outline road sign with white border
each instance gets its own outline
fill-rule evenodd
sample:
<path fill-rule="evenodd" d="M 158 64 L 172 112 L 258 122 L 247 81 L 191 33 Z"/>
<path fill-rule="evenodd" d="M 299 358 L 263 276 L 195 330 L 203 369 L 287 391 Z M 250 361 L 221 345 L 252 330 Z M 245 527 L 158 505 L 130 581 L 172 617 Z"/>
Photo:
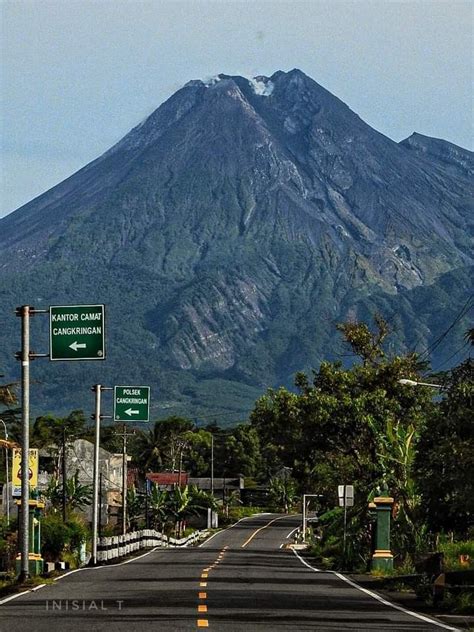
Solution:
<path fill-rule="evenodd" d="M 104 305 L 93 305 L 50 306 L 50 360 L 105 360 L 105 328 Z"/>
<path fill-rule="evenodd" d="M 150 395 L 150 387 L 146 386 L 114 386 L 114 421 L 126 421 L 149 422 Z"/>

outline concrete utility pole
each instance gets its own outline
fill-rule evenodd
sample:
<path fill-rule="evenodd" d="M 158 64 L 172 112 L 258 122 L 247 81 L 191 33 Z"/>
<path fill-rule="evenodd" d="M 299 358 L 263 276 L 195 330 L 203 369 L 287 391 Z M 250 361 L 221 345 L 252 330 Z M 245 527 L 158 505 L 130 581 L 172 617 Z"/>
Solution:
<path fill-rule="evenodd" d="M 21 446 L 22 450 L 21 467 L 21 502 L 20 549 L 21 555 L 20 582 L 29 578 L 29 499 L 30 494 L 29 477 L 29 449 L 30 379 L 30 360 L 39 357 L 48 357 L 50 354 L 38 354 L 30 352 L 30 315 L 41 313 L 48 313 L 48 310 L 36 310 L 28 305 L 16 308 L 16 316 L 21 318 L 21 351 L 15 355 L 21 362 L 21 381 L 22 439 Z"/>
<path fill-rule="evenodd" d="M 214 436 L 211 432 L 211 471 L 210 490 L 212 495 L 214 495 Z"/>
<path fill-rule="evenodd" d="M 95 411 L 94 415 L 95 425 L 94 450 L 93 469 L 93 494 L 92 517 L 92 537 L 91 564 L 96 566 L 97 560 L 97 547 L 98 529 L 99 473 L 99 455 L 100 433 L 101 407 L 101 385 L 97 384 L 92 387 L 92 389 L 95 393 Z"/>
<path fill-rule="evenodd" d="M 62 434 L 62 512 L 63 522 L 66 522 L 66 515 L 67 495 L 66 490 L 67 476 L 66 453 L 66 429 L 63 425 Z"/>
<path fill-rule="evenodd" d="M 21 338 L 22 345 L 21 352 L 21 379 L 22 437 L 21 480 L 21 562 L 20 581 L 28 580 L 29 574 L 29 497 L 30 493 L 29 486 L 29 410 L 30 370 L 30 338 L 29 334 L 30 312 L 30 307 L 26 305 L 21 308 L 22 327 Z"/>
<path fill-rule="evenodd" d="M 95 421 L 94 453 L 93 466 L 93 494 L 92 517 L 92 545 L 90 565 L 95 566 L 97 562 L 98 519 L 99 487 L 99 459 L 100 437 L 100 423 L 101 419 L 110 418 L 112 417 L 101 414 L 101 393 L 104 391 L 110 391 L 114 388 L 101 386 L 100 384 L 96 384 L 90 388 L 95 394 L 95 411 L 93 417 Z"/>
<path fill-rule="evenodd" d="M 124 536 L 127 531 L 127 459 L 127 436 L 133 436 L 136 432 L 127 432 L 127 428 L 125 424 L 123 424 L 122 431 L 121 433 L 117 432 L 115 434 L 123 438 L 122 465 L 122 532 Z"/>
<path fill-rule="evenodd" d="M 9 451 L 8 442 L 8 433 L 6 425 L 3 419 L 0 419 L 0 422 L 3 424 L 5 437 L 5 449 L 6 471 L 6 495 L 5 493 L 6 501 L 7 523 L 9 523 L 10 517 L 10 501 L 9 478 L 9 468 L 8 449 Z"/>

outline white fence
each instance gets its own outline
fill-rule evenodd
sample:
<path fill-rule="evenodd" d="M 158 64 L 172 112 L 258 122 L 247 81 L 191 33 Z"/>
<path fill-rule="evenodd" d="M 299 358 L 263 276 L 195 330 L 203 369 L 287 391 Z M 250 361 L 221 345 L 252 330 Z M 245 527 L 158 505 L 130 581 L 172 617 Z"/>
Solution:
<path fill-rule="evenodd" d="M 204 539 L 209 534 L 208 530 L 197 531 L 186 537 L 181 539 L 176 539 L 165 535 L 157 531 L 150 529 L 135 531 L 124 535 L 98 538 L 97 559 L 98 563 L 104 562 L 128 555 L 139 550 L 143 549 L 159 547 L 185 547 L 194 544 L 198 541 Z"/>

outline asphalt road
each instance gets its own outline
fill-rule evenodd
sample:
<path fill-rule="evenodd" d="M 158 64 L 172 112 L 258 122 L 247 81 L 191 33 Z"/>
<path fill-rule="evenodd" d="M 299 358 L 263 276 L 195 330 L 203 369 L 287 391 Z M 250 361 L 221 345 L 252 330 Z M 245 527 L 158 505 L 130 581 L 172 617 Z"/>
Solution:
<path fill-rule="evenodd" d="M 190 631 L 201 627 L 226 632 L 330 630 L 425 632 L 453 628 L 421 619 L 385 604 L 332 573 L 314 571 L 291 551 L 279 547 L 289 541 L 289 535 L 298 523 L 298 518 L 266 514 L 247 519 L 218 534 L 197 548 L 156 550 L 127 563 L 73 572 L 48 585 L 0 604 L 0 632 L 7 632 L 100 632 Z"/>

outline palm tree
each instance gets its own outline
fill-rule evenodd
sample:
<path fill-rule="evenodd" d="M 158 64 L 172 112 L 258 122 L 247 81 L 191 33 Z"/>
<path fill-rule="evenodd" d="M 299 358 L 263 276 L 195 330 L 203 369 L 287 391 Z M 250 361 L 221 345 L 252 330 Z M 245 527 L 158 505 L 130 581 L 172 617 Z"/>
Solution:
<path fill-rule="evenodd" d="M 152 471 L 162 470 L 164 453 L 164 445 L 162 433 L 158 422 L 147 432 L 141 432 L 137 435 L 135 447 L 136 447 L 137 461 L 142 472 Z"/>

